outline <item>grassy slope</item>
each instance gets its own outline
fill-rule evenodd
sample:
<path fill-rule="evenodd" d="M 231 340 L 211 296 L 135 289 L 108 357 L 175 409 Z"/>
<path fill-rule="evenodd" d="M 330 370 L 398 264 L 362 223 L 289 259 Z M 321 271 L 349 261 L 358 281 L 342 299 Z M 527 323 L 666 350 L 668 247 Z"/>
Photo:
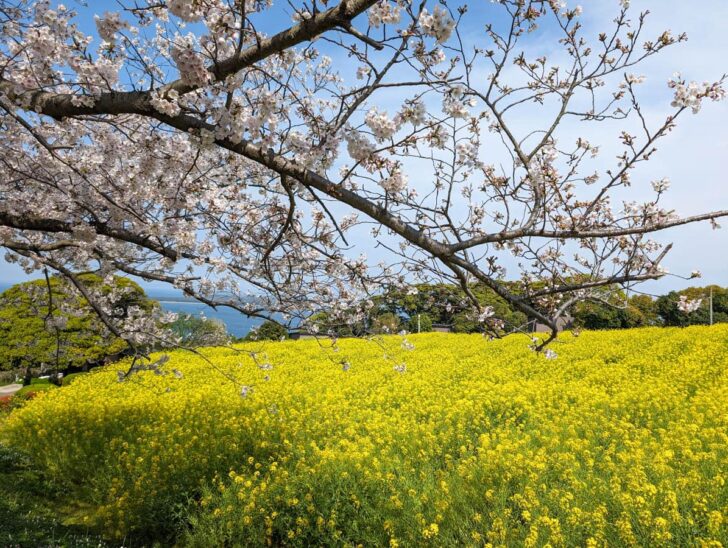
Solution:
<path fill-rule="evenodd" d="M 37 470 L 33 469 L 23 456 L 0 443 L 0 545 L 41 546 L 107 546 L 101 539 L 90 533 L 84 527 L 63 525 L 63 514 L 58 511 L 64 506 L 60 503 L 61 495 L 47 479 Z M 0 426 L 5 418 L 0 414 Z"/>

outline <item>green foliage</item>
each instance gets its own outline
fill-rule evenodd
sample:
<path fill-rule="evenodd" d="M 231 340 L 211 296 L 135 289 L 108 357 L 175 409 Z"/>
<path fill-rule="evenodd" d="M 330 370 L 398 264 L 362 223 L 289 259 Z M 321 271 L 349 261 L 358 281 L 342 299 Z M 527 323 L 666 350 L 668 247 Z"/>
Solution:
<path fill-rule="evenodd" d="M 708 286 L 706 287 L 692 287 L 679 291 L 674 291 L 662 296 L 657 299 L 656 308 L 665 325 L 670 326 L 706 325 L 710 324 L 709 298 L 711 287 L 713 291 L 713 323 L 728 323 L 728 289 L 717 286 Z M 685 296 L 688 300 L 702 299 L 701 307 L 696 312 L 688 313 L 679 310 L 678 305 L 681 296 Z"/>
<path fill-rule="evenodd" d="M 247 340 L 279 340 L 288 338 L 288 331 L 284 326 L 272 321 L 266 321 L 256 329 L 252 330 L 245 338 Z"/>
<path fill-rule="evenodd" d="M 177 318 L 169 327 L 172 332 L 179 338 L 182 345 L 189 347 L 215 346 L 227 344 L 230 340 L 230 336 L 227 331 L 225 324 L 221 321 L 188 314 L 179 314 Z"/>
<path fill-rule="evenodd" d="M 453 332 L 458 333 L 473 333 L 478 332 L 480 326 L 477 321 L 474 320 L 471 312 L 460 312 L 453 317 L 452 326 Z"/>
<path fill-rule="evenodd" d="M 388 312 L 401 316 L 413 317 L 418 314 L 427 314 L 432 323 L 453 324 L 457 321 L 461 332 L 472 332 L 478 329 L 474 322 L 466 321 L 465 314 L 472 311 L 471 304 L 460 287 L 448 284 L 420 284 L 413 287 L 417 291 L 391 291 L 374 299 L 375 309 L 381 312 Z M 504 331 L 508 332 L 525 324 L 527 319 L 523 313 L 513 310 L 509 304 L 489 288 L 481 284 L 476 284 L 469 288 L 483 307 L 490 306 L 495 310 L 495 316 L 504 322 Z"/>
<path fill-rule="evenodd" d="M 57 358 L 61 368 L 82 367 L 99 362 L 124 350 L 126 344 L 109 332 L 97 317 L 85 299 L 72 288 L 68 282 L 57 277 L 51 277 L 49 281 L 53 303 L 51 319 L 62 322 L 58 332 L 47 325 L 46 319 L 49 315 L 49 294 L 45 279 L 18 284 L 0 294 L 0 369 L 6 370 L 55 364 Z M 124 317 L 131 306 L 139 306 L 149 311 L 157 304 L 147 298 L 141 288 L 133 281 L 120 277 L 115 277 L 113 286 L 105 285 L 100 277 L 86 274 L 80 276 L 83 282 L 95 290 L 107 295 L 116 289 L 123 290 L 120 297 L 114 304 L 114 315 Z"/>
<path fill-rule="evenodd" d="M 575 325 L 583 328 L 596 330 L 611 329 L 620 329 L 661 325 L 661 319 L 658 314 L 656 301 L 646 295 L 638 295 L 628 298 L 623 291 L 610 288 L 603 301 L 585 301 L 578 303 L 573 307 L 571 312 Z"/>
<path fill-rule="evenodd" d="M 316 326 L 318 333 L 325 335 L 333 335 L 339 337 L 344 337 L 361 336 L 365 334 L 366 330 L 363 322 L 358 322 L 351 324 L 341 322 L 334 319 L 326 312 L 317 312 L 307 319 L 306 326 L 309 328 Z"/>
<path fill-rule="evenodd" d="M 107 546 L 100 537 L 88 534 L 87 528 L 83 526 L 64 525 L 62 521 L 67 515 L 60 499 L 65 492 L 49 481 L 18 452 L 0 443 L 0 543 L 4 546 L 47 546 L 100 547 Z"/>
<path fill-rule="evenodd" d="M 412 333 L 416 333 L 421 332 L 423 333 L 432 331 L 432 326 L 433 322 L 429 315 L 425 313 L 416 313 L 408 320 L 408 330 Z"/>
<path fill-rule="evenodd" d="M 400 319 L 397 315 L 391 312 L 386 312 L 374 318 L 371 328 L 371 332 L 378 334 L 391 334 L 399 332 Z"/>
<path fill-rule="evenodd" d="M 43 392 L 57 388 L 57 386 L 53 384 L 46 378 L 33 378 L 30 385 L 25 386 L 15 393 L 14 398 L 22 397 L 39 392 Z"/>

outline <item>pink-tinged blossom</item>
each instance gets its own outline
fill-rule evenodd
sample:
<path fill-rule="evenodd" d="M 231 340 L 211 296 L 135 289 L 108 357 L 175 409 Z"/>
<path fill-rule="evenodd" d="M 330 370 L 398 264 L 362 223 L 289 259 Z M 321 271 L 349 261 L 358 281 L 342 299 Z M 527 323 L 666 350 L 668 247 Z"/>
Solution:
<path fill-rule="evenodd" d="M 685 295 L 681 295 L 677 304 L 678 309 L 682 312 L 688 314 L 692 313 L 698 310 L 702 303 L 702 299 L 688 299 Z"/>
<path fill-rule="evenodd" d="M 656 181 L 652 181 L 651 185 L 654 191 L 658 193 L 663 193 L 670 189 L 670 179 L 666 177 Z"/>
<path fill-rule="evenodd" d="M 353 130 L 346 133 L 347 150 L 352 159 L 359 161 L 365 161 L 371 157 L 375 149 L 374 143 L 373 145 L 364 134 Z"/>
<path fill-rule="evenodd" d="M 202 2 L 199 0 L 168 0 L 167 6 L 170 12 L 184 21 L 189 22 L 194 22 L 199 21 L 202 17 Z"/>
<path fill-rule="evenodd" d="M 94 18 L 99 36 L 105 41 L 112 44 L 115 40 L 116 33 L 123 28 L 129 29 L 129 24 L 122 20 L 119 12 L 105 12 L 103 17 L 95 16 Z"/>
<path fill-rule="evenodd" d="M 386 112 L 380 111 L 375 107 L 372 107 L 367 113 L 365 117 L 365 123 L 373 133 L 375 138 L 378 142 L 382 142 L 388 139 L 391 139 L 397 130 L 397 122 L 389 117 Z"/>
<path fill-rule="evenodd" d="M 177 39 L 173 45 L 170 51 L 171 56 L 175 63 L 182 79 L 188 84 L 194 86 L 202 86 L 209 82 L 212 77 L 206 67 L 204 58 L 194 48 L 194 40 L 189 34 L 187 37 Z"/>
<path fill-rule="evenodd" d="M 175 116 L 180 113 L 181 110 L 177 102 L 179 97 L 177 90 L 171 90 L 163 96 L 155 92 L 151 98 L 150 103 L 155 110 L 162 114 L 169 116 Z"/>
<path fill-rule="evenodd" d="M 368 12 L 369 23 L 372 27 L 377 28 L 384 24 L 395 24 L 400 22 L 400 6 L 392 3 L 386 0 L 381 0 L 370 8 Z"/>
<path fill-rule="evenodd" d="M 381 180 L 380 184 L 387 192 L 395 194 L 406 190 L 408 182 L 408 177 L 398 168 L 391 170 L 389 176 Z"/>
<path fill-rule="evenodd" d="M 704 82 L 701 84 L 694 82 L 687 83 L 677 72 L 672 79 L 668 81 L 668 86 L 675 90 L 674 98 L 672 102 L 672 107 L 683 108 L 690 108 L 694 114 L 699 113 L 703 99 L 709 99 L 713 101 L 720 101 L 726 98 L 726 92 L 721 82 L 713 82 L 715 83 Z"/>
<path fill-rule="evenodd" d="M 455 26 L 455 22 L 450 16 L 446 9 L 436 5 L 431 15 L 426 8 L 423 8 L 418 20 L 419 25 L 425 35 L 434 37 L 438 43 L 442 44 L 448 40 L 453 31 Z"/>
<path fill-rule="evenodd" d="M 414 126 L 421 126 L 425 124 L 427 112 L 424 103 L 420 100 L 413 100 L 407 102 L 395 119 L 396 123 L 399 125 L 405 123 L 410 123 Z"/>

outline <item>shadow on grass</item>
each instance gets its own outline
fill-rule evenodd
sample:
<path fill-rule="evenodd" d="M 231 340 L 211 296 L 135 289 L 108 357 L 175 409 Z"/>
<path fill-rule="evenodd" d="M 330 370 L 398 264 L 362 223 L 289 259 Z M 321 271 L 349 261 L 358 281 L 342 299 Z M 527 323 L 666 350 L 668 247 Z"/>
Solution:
<path fill-rule="evenodd" d="M 60 493 L 38 471 L 33 469 L 24 457 L 12 449 L 0 444 L 0 546 L 52 546 L 56 547 L 109 546 L 100 538 L 81 526 L 67 526 L 63 524 L 59 504 Z"/>

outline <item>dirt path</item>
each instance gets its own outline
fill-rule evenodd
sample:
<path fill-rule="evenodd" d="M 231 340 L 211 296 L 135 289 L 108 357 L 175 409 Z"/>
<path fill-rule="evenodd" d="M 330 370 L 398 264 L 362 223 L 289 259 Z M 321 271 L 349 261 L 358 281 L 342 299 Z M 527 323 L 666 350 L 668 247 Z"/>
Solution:
<path fill-rule="evenodd" d="M 0 386 L 0 397 L 13 395 L 24 386 L 21 384 L 12 384 L 4 386 Z"/>

